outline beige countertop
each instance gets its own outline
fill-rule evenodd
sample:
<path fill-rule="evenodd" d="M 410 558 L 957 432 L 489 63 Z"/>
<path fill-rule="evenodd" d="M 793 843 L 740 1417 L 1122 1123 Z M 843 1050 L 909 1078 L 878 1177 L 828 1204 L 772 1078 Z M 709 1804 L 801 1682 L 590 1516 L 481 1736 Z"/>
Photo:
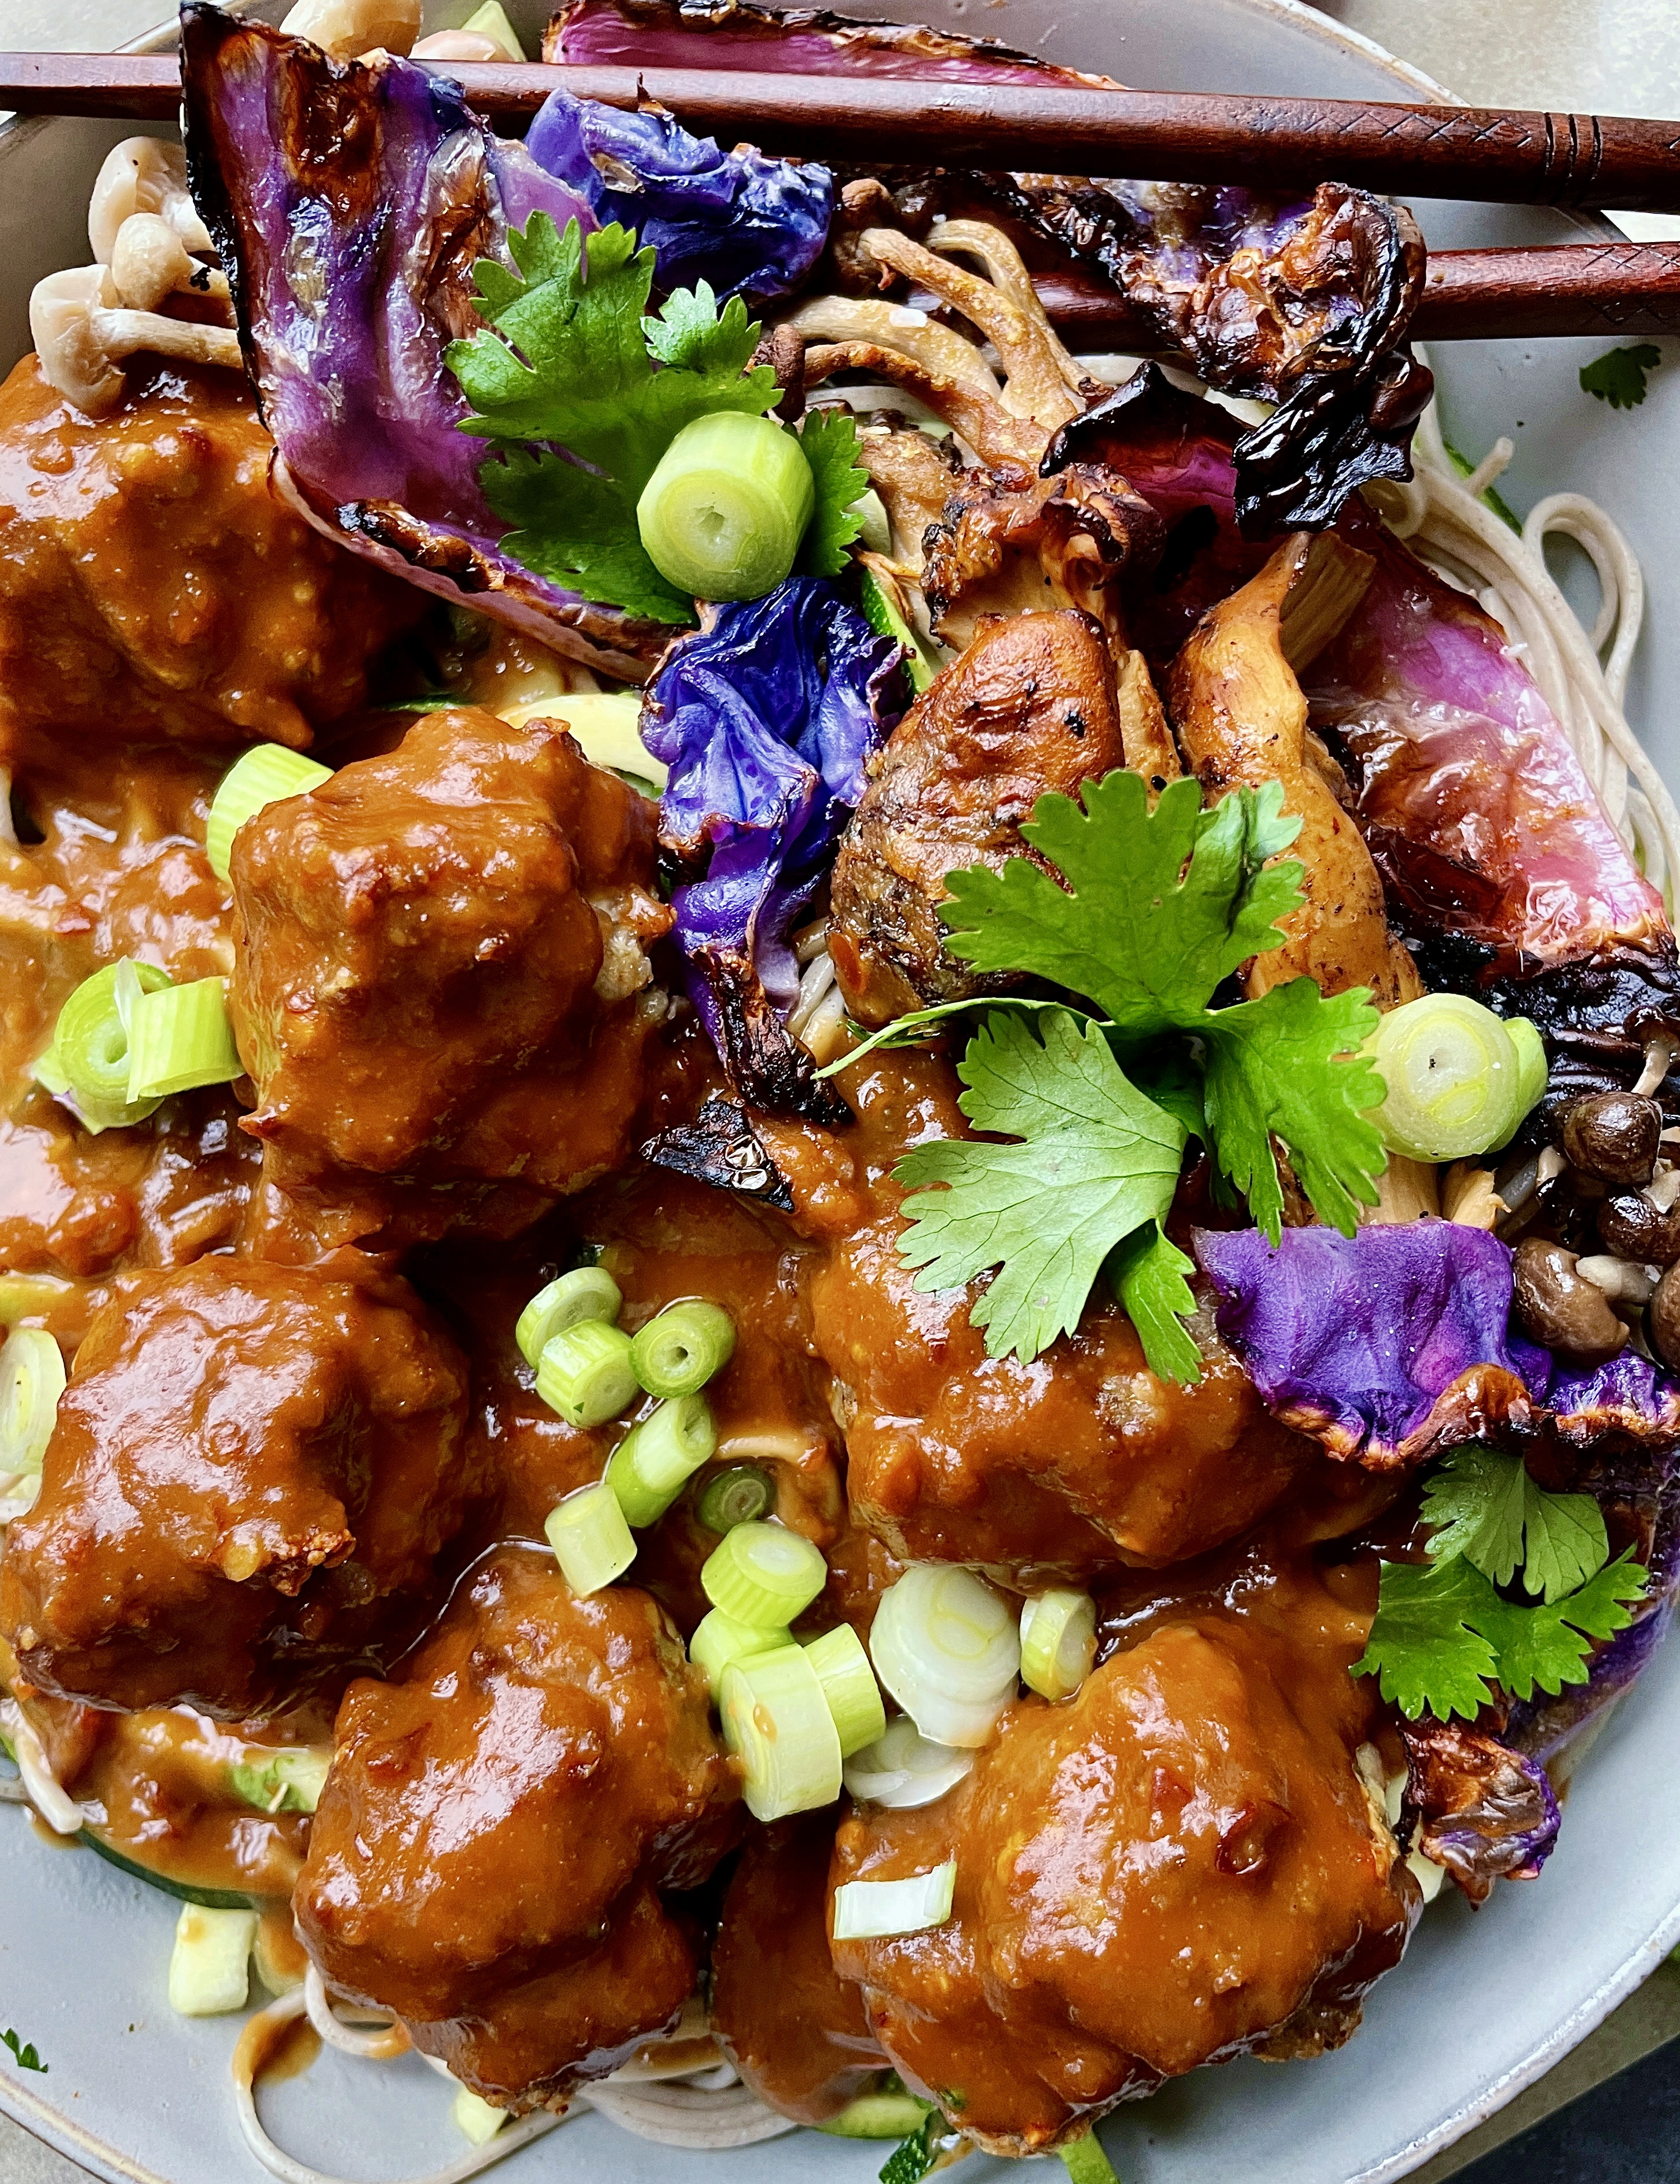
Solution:
<path fill-rule="evenodd" d="M 1680 8 L 1674 0 L 1322 0 L 1323 12 L 1416 64 L 1470 103 L 1654 115 L 1680 112 Z M 1417 2176 L 1416 2184 L 1439 2184 L 1454 2171 L 1680 2031 L 1680 1964 L 1670 1964 L 1546 2078 Z M 0 0 L 5 44 L 14 47 L 108 49 L 143 32 L 165 12 L 157 0 Z M 46 2148 L 0 2116 L 0 2184 L 88 2184 L 85 2171 Z M 857 13 L 868 13 L 867 0 L 847 0 Z M 1663 222 L 1661 231 L 1680 234 L 1680 222 Z M 1660 231 L 1653 221 L 1639 231 Z"/>

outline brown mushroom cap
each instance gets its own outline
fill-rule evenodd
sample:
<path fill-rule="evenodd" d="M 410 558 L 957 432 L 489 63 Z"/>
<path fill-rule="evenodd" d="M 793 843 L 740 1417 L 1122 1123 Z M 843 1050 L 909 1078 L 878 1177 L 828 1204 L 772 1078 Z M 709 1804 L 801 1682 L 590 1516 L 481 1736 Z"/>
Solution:
<path fill-rule="evenodd" d="M 1572 1103 L 1562 1116 L 1562 1149 L 1573 1167 L 1623 1188 L 1642 1186 L 1652 1178 L 1660 1148 L 1664 1117 L 1656 1100 L 1627 1093 L 1616 1092 L 1588 1095 Z"/>
<path fill-rule="evenodd" d="M 1647 1329 L 1650 1346 L 1661 1362 L 1672 1371 L 1680 1372 L 1680 1269 L 1672 1266 L 1664 1276 L 1651 1301 L 1647 1314 Z"/>
<path fill-rule="evenodd" d="M 1556 1245 L 1530 1238 L 1516 1246 L 1513 1265 L 1515 1309 L 1522 1330 L 1532 1340 L 1583 1362 L 1600 1362 L 1620 1351 L 1628 1340 L 1628 1329 L 1612 1310 L 1603 1291 L 1577 1272 L 1577 1255 Z"/>

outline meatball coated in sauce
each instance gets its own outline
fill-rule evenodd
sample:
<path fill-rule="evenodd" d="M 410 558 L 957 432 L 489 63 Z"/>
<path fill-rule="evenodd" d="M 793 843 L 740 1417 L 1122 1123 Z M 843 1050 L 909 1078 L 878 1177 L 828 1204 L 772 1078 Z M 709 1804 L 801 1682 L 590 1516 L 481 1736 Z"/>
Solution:
<path fill-rule="evenodd" d="M 462 1461 L 468 1381 L 461 1353 L 405 1284 L 351 1257 L 310 1269 L 212 1256 L 186 1268 L 137 1277 L 96 1317 L 80 1349 L 45 1458 L 40 1501 L 8 1528 L 0 1574 L 0 1622 L 29 1680 L 55 1694 L 120 1708 L 186 1703 L 233 1719 L 305 1686 L 330 1667 L 411 1630 L 474 1484 Z"/>
<path fill-rule="evenodd" d="M 833 1814 L 818 1811 L 754 1832 L 732 1879 L 712 1951 L 711 2022 L 744 2081 L 769 2106 L 804 2124 L 818 2124 L 837 2114 L 885 2065 L 885 2058 L 870 2031 L 861 1991 L 833 1969 L 825 1915 L 827 1875 L 834 1836 Z"/>
<path fill-rule="evenodd" d="M 104 744 L 172 739 L 235 746 L 262 738 L 304 746 L 314 726 L 337 719 L 364 702 L 368 660 L 426 610 L 425 596 L 333 548 L 270 490 L 271 446 L 246 382 L 231 374 L 166 366 L 132 371 L 130 398 L 109 417 L 91 421 L 48 387 L 31 356 L 0 386 L 0 756 L 14 757 L 20 738 L 54 742 L 70 727 Z"/>
<path fill-rule="evenodd" d="M 895 2067 L 993 2152 L 1028 2154 L 1076 2133 L 1110 2103 L 1203 2064 L 1249 2050 L 1297 2054 L 1337 2044 L 1354 2030 L 1363 1992 L 1400 1956 L 1419 1898 L 1355 1760 L 1371 1702 L 1346 1674 L 1351 1652 L 1301 1642 L 1235 1613 L 1207 1612 L 1160 1622 L 1101 1664 L 1066 1705 L 1027 1698 L 1011 1708 L 968 1777 L 941 1801 L 916 1811 L 858 1808 L 837 1836 L 831 1884 L 902 1878 L 956 1859 L 954 1908 L 945 1925 L 899 1938 L 834 1943 L 835 1970 L 864 1986 L 871 2025 Z"/>
<path fill-rule="evenodd" d="M 1078 1332 L 1032 1361 L 988 1357 L 968 1313 L 974 1290 L 921 1293 L 898 1249 L 906 1228 L 890 1168 L 909 1147 L 932 1137 L 966 1136 L 954 1069 L 940 1056 L 907 1052 L 872 1058 L 845 1078 L 859 1122 L 843 1143 L 782 1128 L 773 1140 L 805 1220 L 831 1233 L 827 1254 L 808 1280 L 812 1342 L 833 1377 L 832 1403 L 846 1434 L 850 1511 L 900 1558 L 972 1561 L 1021 1584 L 1084 1574 L 1115 1559 L 1161 1564 L 1204 1552 L 1253 1524 L 1317 1460 L 1314 1445 L 1277 1423 L 1210 1326 L 1203 1329 L 1204 1375 L 1186 1390 L 1149 1372 L 1134 1329 L 1115 1306 L 1093 1302 Z"/>
<path fill-rule="evenodd" d="M 478 2092 L 503 2105 L 530 2107 L 618 2066 L 640 2042 L 668 2029 L 694 1987 L 698 1966 L 690 1931 L 663 1906 L 659 1892 L 698 1886 L 728 1847 L 737 1822 L 736 1774 L 711 1728 L 703 1676 L 687 1664 L 678 1635 L 648 1595 L 627 1585 L 577 1598 L 546 1552 L 508 1546 L 477 1567 L 399 1683 L 352 1685 L 336 1723 L 334 1758 L 294 1904 L 301 1937 L 332 1989 L 399 2014 L 414 2041 Z"/>
<path fill-rule="evenodd" d="M 651 895 L 654 830 L 650 805 L 613 775 L 588 765 L 569 735 L 548 722 L 515 729 L 483 712 L 452 710 L 421 717 L 392 754 L 349 764 L 314 793 L 268 805 L 236 836 L 231 858 L 236 961 L 229 1000 L 242 1056 L 257 1086 L 258 1106 L 243 1127 L 265 1145 L 267 1178 L 310 1206 L 324 1240 L 397 1243 L 441 1233 L 461 1217 L 448 1184 L 507 1185 L 526 1223 L 554 1198 L 580 1189 L 623 1159 L 643 1083 L 643 1048 L 663 1004 L 638 988 L 649 974 L 639 945 L 665 930 L 670 915 Z"/>

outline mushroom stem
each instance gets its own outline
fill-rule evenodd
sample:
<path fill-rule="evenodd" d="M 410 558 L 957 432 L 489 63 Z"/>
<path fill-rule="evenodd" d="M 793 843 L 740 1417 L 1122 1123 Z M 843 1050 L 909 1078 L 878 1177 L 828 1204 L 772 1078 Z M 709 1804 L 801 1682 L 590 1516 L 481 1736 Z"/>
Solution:
<path fill-rule="evenodd" d="M 976 257 L 985 267 L 987 280 L 1033 325 L 1037 349 L 1054 361 L 1066 387 L 1082 398 L 1094 383 L 1056 336 L 1050 325 L 1043 303 L 1015 246 L 1003 231 L 987 223 L 960 220 L 937 220 L 927 238 L 928 249 L 943 254 L 959 251 Z"/>
<path fill-rule="evenodd" d="M 153 214 L 165 221 L 190 254 L 213 254 L 214 246 L 187 187 L 185 150 L 180 145 L 138 136 L 119 143 L 106 158 L 96 180 L 89 204 L 88 231 L 92 257 L 101 265 L 109 264 L 121 226 L 136 213 Z"/>
<path fill-rule="evenodd" d="M 1644 1065 L 1640 1077 L 1632 1089 L 1633 1097 L 1647 1096 L 1655 1092 L 1666 1078 L 1680 1043 L 1672 1034 L 1660 1034 L 1652 1038 L 1645 1046 Z"/>
<path fill-rule="evenodd" d="M 832 295 L 806 302 L 787 322 L 804 339 L 849 345 L 864 344 L 908 358 L 934 380 L 956 384 L 995 404 L 1000 393 L 999 382 L 973 343 L 918 309 L 879 299 L 862 300 Z"/>
<path fill-rule="evenodd" d="M 243 369 L 237 335 L 231 329 L 175 320 L 147 311 L 108 308 L 103 299 L 108 275 L 97 265 L 50 275 L 36 284 L 31 298 L 31 329 L 43 376 L 59 394 L 92 418 L 107 414 L 121 401 L 125 387 L 120 360 L 142 352 L 234 370 Z"/>
<path fill-rule="evenodd" d="M 195 259 L 166 220 L 156 214 L 140 212 L 129 216 L 118 231 L 109 261 L 110 279 L 122 304 L 137 311 L 153 311 L 173 293 L 189 293 L 227 302 L 231 293 L 225 274 Z"/>

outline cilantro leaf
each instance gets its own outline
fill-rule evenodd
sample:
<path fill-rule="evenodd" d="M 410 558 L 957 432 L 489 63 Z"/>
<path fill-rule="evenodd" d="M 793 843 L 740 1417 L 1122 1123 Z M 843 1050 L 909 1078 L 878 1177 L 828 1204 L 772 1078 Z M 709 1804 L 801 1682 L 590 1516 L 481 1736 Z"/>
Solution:
<path fill-rule="evenodd" d="M 1630 1547 L 1576 1591 L 1553 1603 L 1526 1607 L 1513 1605 L 1487 1587 L 1488 1597 L 1477 1612 L 1477 1624 L 1498 1648 L 1499 1685 L 1519 1701 L 1531 1700 L 1536 1687 L 1549 1695 L 1588 1680 L 1588 1661 L 1594 1641 L 1609 1638 L 1634 1620 L 1629 1605 L 1644 1596 L 1647 1572 L 1632 1561 Z"/>
<path fill-rule="evenodd" d="M 737 297 L 720 309 L 708 283 L 671 295 L 656 317 L 645 316 L 655 265 L 653 249 L 636 249 L 634 235 L 615 225 L 583 237 L 575 220 L 560 234 L 550 216 L 540 212 L 507 240 L 517 271 L 487 259 L 474 269 L 487 329 L 450 345 L 445 359 L 476 414 L 460 429 L 499 444 L 479 475 L 492 510 L 514 527 L 503 544 L 526 566 L 589 598 L 666 623 L 692 623 L 694 603 L 659 576 L 642 543 L 635 513 L 642 491 L 675 435 L 698 417 L 725 410 L 761 415 L 780 398 L 772 370 L 749 365 L 759 332 Z"/>
<path fill-rule="evenodd" d="M 1384 1089 L 1371 1058 L 1359 1051 L 1379 1021 L 1362 987 L 1326 998 L 1315 980 L 1304 976 L 1273 988 L 1260 998 L 1205 1015 L 1199 1027 L 1205 1048 L 1204 1087 L 1209 1131 L 1220 1167 L 1246 1198 L 1253 1217 L 1275 1245 L 1281 1234 L 1282 1195 L 1271 1139 L 1283 1142 L 1310 1201 L 1321 1218 L 1349 1236 L 1355 1231 L 1358 1202 L 1377 1203 L 1375 1179 L 1387 1161 L 1381 1135 L 1365 1112 L 1381 1105 Z"/>
<path fill-rule="evenodd" d="M 960 1065 L 962 1110 L 978 1129 L 1021 1140 L 1004 1145 L 975 1139 L 936 1141 L 914 1149 L 895 1167 L 894 1178 L 914 1194 L 904 1204 L 909 1225 L 898 1246 L 924 1291 L 962 1286 L 989 1268 L 999 1272 L 970 1315 L 986 1331 L 987 1354 L 1035 1357 L 1060 1334 L 1074 1330 L 1100 1266 L 1116 1245 L 1168 1211 L 1177 1181 L 1186 1137 L 1182 1125 L 1141 1095 L 1122 1072 L 1100 1028 L 1060 1011 L 1043 1016 L 1042 1042 L 1026 1019 L 1000 1011 L 989 1013 Z"/>
<path fill-rule="evenodd" d="M 1414 1719 L 1427 1711 L 1445 1720 L 1456 1713 L 1471 1718 L 1493 1697 L 1492 1682 L 1520 1701 L 1529 1701 L 1537 1687 L 1550 1695 L 1587 1680 L 1593 1641 L 1609 1637 L 1633 1621 L 1630 1606 L 1644 1596 L 1648 1576 L 1627 1551 L 1568 1596 L 1549 1604 L 1517 1605 L 1503 1599 L 1488 1579 L 1460 1554 L 1426 1565 L 1382 1564 L 1378 1612 L 1364 1654 L 1352 1673 L 1377 1674 L 1382 1696 Z"/>
<path fill-rule="evenodd" d="M 0 2039 L 22 2068 L 43 2074 L 47 2073 L 49 2066 L 42 2062 L 33 2042 L 22 2043 L 16 2031 L 9 2027 L 0 2032 Z"/>
<path fill-rule="evenodd" d="M 815 490 L 815 506 L 802 544 L 798 566 L 805 572 L 820 576 L 836 576 L 846 566 L 848 547 L 861 532 L 863 516 L 852 506 L 870 487 L 868 473 L 856 466 L 858 437 L 854 421 L 848 410 L 812 411 L 798 438 L 811 471 Z"/>
<path fill-rule="evenodd" d="M 1117 1246 L 1108 1264 L 1110 1283 L 1138 1332 L 1151 1369 L 1160 1377 L 1193 1385 L 1201 1376 L 1201 1351 L 1182 1323 L 1196 1311 L 1195 1299 L 1185 1278 L 1194 1270 L 1193 1262 L 1167 1239 L 1157 1223 L 1149 1223 Z"/>
<path fill-rule="evenodd" d="M 880 2184 L 919 2184 L 933 2169 L 938 2156 L 938 2142 L 946 2128 L 938 2112 L 932 2111 L 921 2128 L 903 2140 L 893 2150 L 879 2173 Z"/>
<path fill-rule="evenodd" d="M 1507 1585 L 1521 1566 L 1527 1591 L 1552 1604 L 1601 1570 L 1609 1555 L 1604 1515 L 1591 1495 L 1549 1492 L 1535 1483 L 1521 1458 L 1472 1443 L 1450 1451 L 1424 1486 L 1423 1520 L 1435 1529 L 1428 1548 L 1433 1560 L 1460 1554 L 1496 1585 Z"/>
<path fill-rule="evenodd" d="M 863 1027 L 853 1023 L 850 1028 L 859 1035 L 859 1044 L 813 1072 L 819 1081 L 836 1075 L 875 1052 L 921 1045 L 949 1019 L 971 1016 L 987 1009 L 1037 1011 L 1056 1010 L 1072 1014 L 1061 1001 L 1015 994 L 998 994 L 966 997 L 932 1005 L 904 1015 L 865 1036 Z"/>
<path fill-rule="evenodd" d="M 1122 769 L 1084 787 L 1084 806 L 1054 792 L 1039 798 L 1023 836 L 1066 878 L 1066 890 L 1031 859 L 1012 859 L 998 872 L 979 866 L 947 875 L 949 950 L 982 972 L 1018 971 L 1045 978 L 1098 1003 L 1126 1039 L 1196 1026 L 1218 983 L 1243 961 L 1282 939 L 1277 922 L 1299 904 L 1299 864 L 1260 868 L 1296 838 L 1299 819 L 1281 817 L 1282 784 L 1233 792 L 1204 811 L 1198 783 L 1188 778 L 1168 784 L 1151 812 L 1143 777 Z"/>
<path fill-rule="evenodd" d="M 1653 343 L 1643 343 L 1633 346 L 1612 349 L 1581 369 L 1578 376 L 1581 389 L 1618 409 L 1631 409 L 1642 404 L 1647 394 L 1647 374 L 1662 362 L 1661 353 Z"/>

